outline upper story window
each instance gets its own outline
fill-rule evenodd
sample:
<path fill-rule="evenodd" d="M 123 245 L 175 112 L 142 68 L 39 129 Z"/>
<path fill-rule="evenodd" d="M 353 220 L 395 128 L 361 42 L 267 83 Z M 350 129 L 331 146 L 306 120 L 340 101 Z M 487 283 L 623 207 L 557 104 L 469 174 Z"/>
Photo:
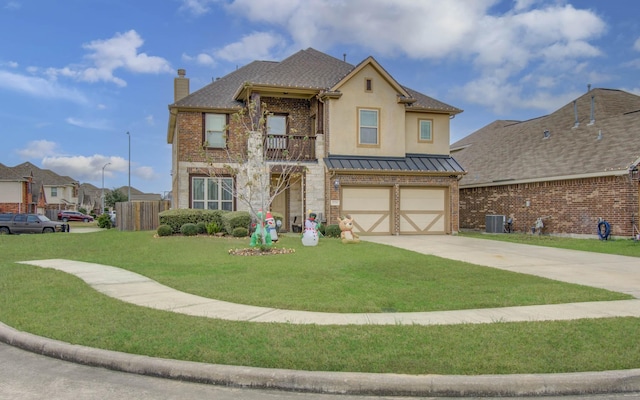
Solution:
<path fill-rule="evenodd" d="M 233 211 L 233 179 L 221 177 L 192 177 L 192 208 L 197 209 L 224 210 Z"/>
<path fill-rule="evenodd" d="M 286 144 L 287 136 L 287 116 L 280 114 L 271 114 L 267 116 L 267 121 L 268 149 L 287 149 L 287 142 Z"/>
<path fill-rule="evenodd" d="M 419 120 L 418 123 L 419 134 L 418 141 L 421 142 L 433 142 L 433 120 Z"/>
<path fill-rule="evenodd" d="M 358 114 L 359 118 L 358 124 L 359 126 L 359 145 L 379 145 L 379 110 L 375 109 L 360 109 Z"/>
<path fill-rule="evenodd" d="M 208 113 L 204 115 L 204 137 L 205 147 L 212 148 L 226 148 L 226 136 L 227 114 L 214 114 Z"/>
<path fill-rule="evenodd" d="M 52 197 L 56 197 L 58 196 L 58 192 L 57 187 L 52 187 L 51 190 L 51 195 Z"/>
<path fill-rule="evenodd" d="M 372 92 L 373 90 L 372 85 L 373 83 L 371 78 L 365 78 L 365 92 Z"/>

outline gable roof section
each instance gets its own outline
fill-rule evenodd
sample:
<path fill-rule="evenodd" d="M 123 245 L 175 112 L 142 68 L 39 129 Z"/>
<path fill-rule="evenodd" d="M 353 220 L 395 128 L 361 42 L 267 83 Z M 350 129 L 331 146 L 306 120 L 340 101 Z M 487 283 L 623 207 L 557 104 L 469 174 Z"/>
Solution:
<path fill-rule="evenodd" d="M 449 156 L 437 155 L 411 154 L 407 154 L 406 157 L 376 157 L 354 156 L 331 156 L 324 158 L 324 162 L 328 170 L 333 171 L 353 171 L 392 172 L 400 172 L 405 173 L 409 172 L 420 173 L 435 173 L 451 175 L 459 175 L 464 174 L 464 170 L 456 160 Z"/>
<path fill-rule="evenodd" d="M 373 67 L 396 91 L 398 91 L 400 96 L 407 98 L 411 97 L 410 96 L 403 86 L 398 83 L 372 56 L 370 56 L 364 60 L 351 70 L 348 74 L 338 81 L 331 87 L 330 91 L 334 92 L 339 90 L 342 85 L 348 81 L 356 74 L 369 65 Z"/>
<path fill-rule="evenodd" d="M 460 182 L 461 187 L 490 186 L 522 182 L 570 179 L 593 176 L 622 175 L 627 174 L 629 169 L 640 160 L 640 97 L 620 90 L 604 89 L 593 89 L 575 100 L 579 125 L 575 126 L 576 112 L 573 101 L 548 115 L 522 122 L 500 120 L 494 122 L 451 145 L 451 153 L 469 173 Z M 592 104 L 594 121 L 590 123 Z"/>
<path fill-rule="evenodd" d="M 27 181 L 26 177 L 23 177 L 16 173 L 12 168 L 8 167 L 1 163 L 0 164 L 0 181 L 11 182 L 18 182 Z"/>

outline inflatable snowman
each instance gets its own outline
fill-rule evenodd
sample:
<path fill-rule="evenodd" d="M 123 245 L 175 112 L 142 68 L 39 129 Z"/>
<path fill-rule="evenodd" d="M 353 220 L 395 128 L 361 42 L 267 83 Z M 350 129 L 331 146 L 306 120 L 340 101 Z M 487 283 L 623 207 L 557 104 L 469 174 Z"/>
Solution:
<path fill-rule="evenodd" d="M 319 234 L 318 233 L 318 228 L 316 220 L 316 213 L 310 213 L 308 218 L 305 222 L 305 228 L 302 237 L 302 244 L 305 246 L 316 246 L 318 243 Z"/>

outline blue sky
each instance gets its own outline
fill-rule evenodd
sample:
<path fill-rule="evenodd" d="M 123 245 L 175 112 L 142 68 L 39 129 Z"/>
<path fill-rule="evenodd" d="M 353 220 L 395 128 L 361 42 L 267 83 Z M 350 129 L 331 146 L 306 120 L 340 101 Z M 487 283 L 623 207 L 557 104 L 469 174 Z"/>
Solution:
<path fill-rule="evenodd" d="M 355 64 L 371 55 L 402 84 L 464 110 L 451 121 L 451 143 L 497 119 L 526 119 L 545 115 L 587 91 L 587 85 L 625 90 L 640 95 L 640 0 L 539 1 L 535 0 L 95 0 L 0 0 L 0 162 L 11 167 L 26 161 L 101 188 L 103 168 L 106 189 L 128 185 L 129 131 L 131 146 L 131 186 L 143 191 L 163 194 L 171 189 L 171 148 L 166 142 L 168 106 L 173 100 L 173 79 L 178 68 L 185 68 L 193 91 L 255 59 L 280 60 L 308 46 Z"/>

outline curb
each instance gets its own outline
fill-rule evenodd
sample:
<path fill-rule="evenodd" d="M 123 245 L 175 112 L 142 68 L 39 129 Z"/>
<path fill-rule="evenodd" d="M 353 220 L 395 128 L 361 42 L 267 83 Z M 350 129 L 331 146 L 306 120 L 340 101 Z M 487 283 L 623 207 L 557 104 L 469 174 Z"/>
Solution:
<path fill-rule="evenodd" d="M 447 396 L 451 397 L 478 396 L 518 396 L 573 395 L 640 392 L 640 369 L 612 371 L 551 374 L 480 375 L 476 376 L 448 375 L 415 375 L 339 372 L 305 371 L 222 365 L 158 358 L 93 348 L 46 338 L 17 330 L 0 322 L 0 341 L 18 348 L 61 360 L 124 372 L 170 379 L 235 387 L 332 394 L 394 396 Z"/>

